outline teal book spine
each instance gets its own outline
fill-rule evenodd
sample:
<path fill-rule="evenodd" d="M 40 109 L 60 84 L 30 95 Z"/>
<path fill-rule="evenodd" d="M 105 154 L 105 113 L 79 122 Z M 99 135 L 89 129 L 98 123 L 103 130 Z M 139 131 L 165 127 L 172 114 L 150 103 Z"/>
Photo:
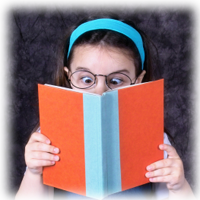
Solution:
<path fill-rule="evenodd" d="M 121 183 L 120 160 L 119 133 L 118 98 L 117 99 L 118 93 L 117 91 L 106 93 L 101 96 L 93 96 L 89 94 L 83 94 L 84 114 L 84 120 L 85 154 L 86 180 L 86 196 L 100 199 L 110 194 L 121 191 Z"/>

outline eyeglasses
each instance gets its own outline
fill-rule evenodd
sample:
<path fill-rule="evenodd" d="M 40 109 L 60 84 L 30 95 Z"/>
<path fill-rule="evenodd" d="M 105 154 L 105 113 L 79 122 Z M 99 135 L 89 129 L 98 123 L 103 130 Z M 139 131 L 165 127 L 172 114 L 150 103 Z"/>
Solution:
<path fill-rule="evenodd" d="M 115 89 L 119 87 L 131 85 L 135 84 L 136 79 L 133 84 L 131 78 L 127 75 L 123 73 L 117 72 L 112 73 L 108 75 L 96 74 L 94 74 L 86 70 L 77 70 L 70 75 L 69 80 L 73 86 L 79 89 L 86 89 L 92 87 L 96 82 L 97 76 L 101 76 L 105 77 L 105 81 L 108 88 L 113 89 Z"/>

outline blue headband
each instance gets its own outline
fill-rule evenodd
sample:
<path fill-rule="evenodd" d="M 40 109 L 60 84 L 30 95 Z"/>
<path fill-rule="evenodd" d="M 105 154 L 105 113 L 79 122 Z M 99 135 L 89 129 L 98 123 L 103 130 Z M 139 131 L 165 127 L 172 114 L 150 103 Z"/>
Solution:
<path fill-rule="evenodd" d="M 72 33 L 70 37 L 70 41 L 69 45 L 67 58 L 68 58 L 72 47 L 75 41 L 83 34 L 89 31 L 97 30 L 102 29 L 112 30 L 113 31 L 118 32 L 126 36 L 132 40 L 135 44 L 139 52 L 141 58 L 142 64 L 142 71 L 144 67 L 145 53 L 144 51 L 142 38 L 138 31 L 132 27 L 127 24 L 122 22 L 118 20 L 102 18 L 103 19 L 98 19 L 86 22 L 77 27 Z"/>

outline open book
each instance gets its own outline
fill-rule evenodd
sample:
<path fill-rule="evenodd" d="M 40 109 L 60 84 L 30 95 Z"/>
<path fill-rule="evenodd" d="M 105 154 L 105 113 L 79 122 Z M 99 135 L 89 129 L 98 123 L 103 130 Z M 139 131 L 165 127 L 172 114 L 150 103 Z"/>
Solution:
<path fill-rule="evenodd" d="M 150 182 L 145 176 L 146 167 L 150 164 L 163 158 L 163 152 L 158 149 L 159 144 L 163 143 L 164 121 L 163 117 L 164 113 L 163 99 L 164 95 L 164 79 L 159 80 L 126 87 L 106 92 L 102 95 L 97 95 L 60 87 L 48 85 L 38 85 L 39 93 L 39 105 L 41 133 L 45 135 L 51 140 L 52 144 L 60 148 L 60 161 L 53 166 L 45 167 L 43 173 L 43 182 L 48 185 L 75 193 L 99 199 L 111 194 L 129 189 Z"/>

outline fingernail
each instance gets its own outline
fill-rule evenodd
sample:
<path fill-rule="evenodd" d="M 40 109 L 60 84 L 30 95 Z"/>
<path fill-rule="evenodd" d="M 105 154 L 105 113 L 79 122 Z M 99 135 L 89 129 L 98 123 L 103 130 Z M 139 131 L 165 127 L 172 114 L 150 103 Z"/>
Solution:
<path fill-rule="evenodd" d="M 54 148 L 54 152 L 57 153 L 59 152 L 59 149 L 58 148 Z"/>
<path fill-rule="evenodd" d="M 46 140 L 46 143 L 49 144 L 50 144 L 50 140 Z"/>
<path fill-rule="evenodd" d="M 59 156 L 55 156 L 54 158 L 57 162 L 59 160 Z"/>
<path fill-rule="evenodd" d="M 147 166 L 147 170 L 149 171 L 153 168 L 151 166 Z"/>
<path fill-rule="evenodd" d="M 145 174 L 147 176 L 145 177 L 150 177 L 151 175 L 149 172 Z"/>
<path fill-rule="evenodd" d="M 160 146 L 159 144 L 159 148 L 162 150 L 164 147 L 162 144 Z"/>
<path fill-rule="evenodd" d="M 55 161 L 50 162 L 52 163 L 53 166 L 55 163 Z"/>

